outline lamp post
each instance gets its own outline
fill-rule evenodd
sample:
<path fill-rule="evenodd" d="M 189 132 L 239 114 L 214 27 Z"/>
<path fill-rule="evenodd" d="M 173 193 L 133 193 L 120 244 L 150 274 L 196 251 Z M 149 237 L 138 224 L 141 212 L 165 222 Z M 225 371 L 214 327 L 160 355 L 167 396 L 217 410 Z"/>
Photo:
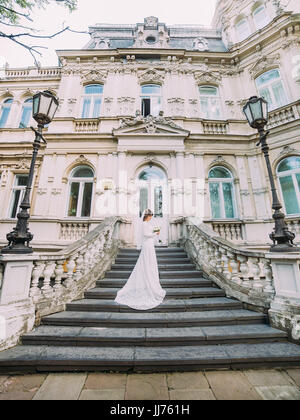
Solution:
<path fill-rule="evenodd" d="M 261 145 L 262 151 L 264 155 L 270 181 L 272 194 L 272 208 L 274 211 L 273 218 L 275 221 L 275 227 L 273 232 L 269 236 L 273 243 L 270 249 L 271 252 L 300 252 L 300 248 L 294 246 L 293 241 L 295 238 L 295 234 L 289 231 L 285 219 L 284 213 L 280 211 L 282 207 L 277 194 L 276 188 L 269 157 L 269 147 L 267 141 L 267 137 L 270 131 L 265 131 L 265 126 L 268 120 L 268 103 L 265 99 L 255 96 L 251 97 L 243 108 L 243 112 L 247 118 L 249 125 L 253 128 L 258 130 L 260 138 L 260 140 L 257 146 Z"/>
<path fill-rule="evenodd" d="M 30 127 L 35 133 L 35 139 L 33 145 L 33 151 L 30 169 L 24 196 L 20 206 L 21 210 L 17 215 L 17 224 L 13 231 L 7 234 L 6 237 L 9 242 L 8 245 L 1 250 L 1 254 L 31 254 L 34 250 L 28 245 L 33 238 L 33 236 L 29 231 L 28 224 L 30 204 L 30 193 L 31 191 L 35 164 L 38 152 L 40 148 L 41 140 L 46 144 L 46 140 L 42 137 L 42 130 L 45 124 L 49 124 L 52 120 L 58 107 L 58 99 L 48 91 L 43 92 L 39 92 L 33 96 L 33 117 L 36 121 L 38 125 L 37 131 L 34 127 Z"/>

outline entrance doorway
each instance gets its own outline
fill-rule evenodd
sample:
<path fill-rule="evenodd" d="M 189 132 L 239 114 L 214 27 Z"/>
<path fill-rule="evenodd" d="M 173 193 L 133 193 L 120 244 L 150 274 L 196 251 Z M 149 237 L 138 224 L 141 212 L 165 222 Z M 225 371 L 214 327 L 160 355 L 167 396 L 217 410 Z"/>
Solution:
<path fill-rule="evenodd" d="M 153 220 L 155 226 L 161 226 L 161 234 L 157 237 L 155 245 L 158 246 L 168 246 L 168 216 L 167 212 L 168 206 L 168 186 L 166 174 L 160 168 L 153 166 L 142 170 L 138 176 L 139 194 L 139 211 L 141 216 L 144 210 L 148 208 L 154 213 Z"/>

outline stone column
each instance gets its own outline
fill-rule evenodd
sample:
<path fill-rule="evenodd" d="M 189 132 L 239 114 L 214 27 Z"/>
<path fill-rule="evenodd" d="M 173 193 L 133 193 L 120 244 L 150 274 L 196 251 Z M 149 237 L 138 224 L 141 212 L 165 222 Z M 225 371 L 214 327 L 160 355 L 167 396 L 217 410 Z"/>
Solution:
<path fill-rule="evenodd" d="M 246 168 L 245 163 L 245 158 L 242 156 L 237 156 L 236 159 L 240 186 L 241 208 L 240 215 L 243 220 L 253 220 L 254 218 L 255 210 L 252 205 L 250 193 L 248 186 L 248 181 Z"/>
<path fill-rule="evenodd" d="M 127 207 L 128 202 L 127 198 L 128 186 L 128 174 L 126 170 L 126 160 L 127 156 L 126 152 L 119 152 L 118 155 L 118 214 L 121 215 L 126 215 L 128 212 L 128 205 Z"/>

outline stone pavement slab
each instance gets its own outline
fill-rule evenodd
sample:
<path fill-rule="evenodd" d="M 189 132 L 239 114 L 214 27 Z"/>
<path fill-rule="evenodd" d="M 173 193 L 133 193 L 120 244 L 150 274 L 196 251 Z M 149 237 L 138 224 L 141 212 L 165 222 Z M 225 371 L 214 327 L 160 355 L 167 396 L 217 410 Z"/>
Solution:
<path fill-rule="evenodd" d="M 297 386 L 300 387 L 300 369 L 296 368 L 292 369 L 286 369 L 287 374 L 289 375 Z"/>
<path fill-rule="evenodd" d="M 289 386 L 270 386 L 268 387 L 256 387 L 256 390 L 261 396 L 264 400 L 300 400 L 300 391 L 297 387 Z"/>
<path fill-rule="evenodd" d="M 202 390 L 189 390 L 178 389 L 169 391 L 170 393 L 170 400 L 216 400 L 216 399 L 213 393 L 210 389 Z"/>
<path fill-rule="evenodd" d="M 259 386 L 267 386 L 290 385 L 294 385 L 292 380 L 286 372 L 274 370 L 248 370 L 243 372 L 246 377 L 251 384 L 256 387 Z"/>
<path fill-rule="evenodd" d="M 37 374 L 38 375 L 33 375 L 11 376 L 6 378 L 0 385 L 0 400 L 31 400 L 39 389 L 45 379 L 47 375 Z"/>
<path fill-rule="evenodd" d="M 83 390 L 80 395 L 79 400 L 103 400 L 101 401 L 110 400 L 124 400 L 125 393 L 125 389 L 121 388 L 122 389 L 102 390 Z"/>
<path fill-rule="evenodd" d="M 87 377 L 84 387 L 85 390 L 109 390 L 118 389 L 125 388 L 127 381 L 127 375 L 125 374 L 95 373 L 90 373 Z"/>
<path fill-rule="evenodd" d="M 217 400 L 261 400 L 261 397 L 247 379 L 241 372 L 221 371 L 215 371 L 213 372 L 205 372 L 205 375 L 208 381 L 213 393 Z"/>
<path fill-rule="evenodd" d="M 166 374 L 129 374 L 127 380 L 126 391 L 125 396 L 125 400 L 169 400 L 169 395 Z"/>
<path fill-rule="evenodd" d="M 209 389 L 209 384 L 203 372 L 187 372 L 185 373 L 167 373 L 167 381 L 169 389 L 174 390 L 198 390 Z"/>
<path fill-rule="evenodd" d="M 34 397 L 33 400 L 78 400 L 82 389 L 86 380 L 87 374 L 72 374 L 49 374 L 39 390 Z"/>

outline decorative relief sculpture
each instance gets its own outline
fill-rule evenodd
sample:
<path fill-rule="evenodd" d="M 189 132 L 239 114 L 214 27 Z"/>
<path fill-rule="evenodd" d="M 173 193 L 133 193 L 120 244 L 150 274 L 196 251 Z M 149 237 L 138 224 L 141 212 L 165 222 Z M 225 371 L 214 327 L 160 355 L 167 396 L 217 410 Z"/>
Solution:
<path fill-rule="evenodd" d="M 157 124 L 166 125 L 175 129 L 181 129 L 182 131 L 182 127 L 179 126 L 174 123 L 171 119 L 167 118 L 164 117 L 164 115 L 163 111 L 160 111 L 158 117 L 154 117 L 150 115 L 146 117 L 142 116 L 140 111 L 138 110 L 137 109 L 135 119 L 131 119 L 125 118 L 121 119 L 121 124 L 119 128 L 133 127 L 146 124 L 146 131 L 149 132 L 155 132 L 156 130 L 156 126 Z"/>
<path fill-rule="evenodd" d="M 208 51 L 208 42 L 206 38 L 203 38 L 202 37 L 195 39 L 193 42 L 193 50 L 202 51 Z"/>
<path fill-rule="evenodd" d="M 257 74 L 267 70 L 272 66 L 281 64 L 280 63 L 280 55 L 278 52 L 278 54 L 271 56 L 267 56 L 265 55 L 260 58 L 259 59 L 249 70 L 250 74 L 251 74 L 252 78 L 255 78 Z"/>

